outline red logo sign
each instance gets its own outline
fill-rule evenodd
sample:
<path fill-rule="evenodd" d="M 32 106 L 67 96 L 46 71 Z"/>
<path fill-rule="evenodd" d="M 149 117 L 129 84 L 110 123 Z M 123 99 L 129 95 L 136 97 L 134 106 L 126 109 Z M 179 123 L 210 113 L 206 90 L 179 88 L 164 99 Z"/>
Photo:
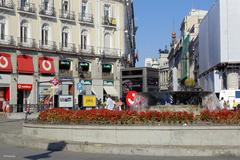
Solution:
<path fill-rule="evenodd" d="M 137 92 L 135 91 L 129 91 L 126 97 L 126 101 L 127 105 L 131 107 L 132 106 L 134 105 L 135 95 L 136 97 Z"/>
<path fill-rule="evenodd" d="M 50 82 L 55 86 L 59 84 L 59 80 L 55 77 L 56 78 L 53 78 Z"/>
<path fill-rule="evenodd" d="M 8 61 L 6 57 L 2 56 L 0 56 L 0 67 L 3 68 L 7 68 L 8 66 Z"/>
<path fill-rule="evenodd" d="M 32 90 L 32 84 L 17 84 L 18 91 L 19 90 Z"/>

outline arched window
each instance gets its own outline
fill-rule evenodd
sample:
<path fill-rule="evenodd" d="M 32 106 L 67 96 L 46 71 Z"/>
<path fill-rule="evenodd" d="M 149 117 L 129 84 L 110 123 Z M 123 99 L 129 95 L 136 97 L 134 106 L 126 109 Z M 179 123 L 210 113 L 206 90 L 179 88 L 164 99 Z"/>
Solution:
<path fill-rule="evenodd" d="M 82 50 L 86 50 L 87 49 L 88 41 L 88 31 L 87 30 L 83 30 L 81 34 L 81 48 Z"/>
<path fill-rule="evenodd" d="M 29 26 L 28 28 L 29 25 L 27 21 L 25 20 L 24 19 L 21 23 L 20 28 L 20 40 L 21 42 L 25 42 L 26 43 L 27 42 L 28 34 L 28 30 Z"/>
<path fill-rule="evenodd" d="M 68 27 L 64 27 L 62 31 L 62 47 L 68 47 L 69 33 L 69 28 Z"/>
<path fill-rule="evenodd" d="M 6 26 L 6 22 L 4 17 L 0 17 L 0 39 L 3 40 L 5 39 L 5 34 L 6 34 L 5 30 Z"/>
<path fill-rule="evenodd" d="M 42 45 L 48 45 L 49 35 L 49 25 L 47 24 L 43 24 L 42 27 Z"/>
<path fill-rule="evenodd" d="M 106 33 L 104 36 L 104 48 L 111 48 L 111 37 L 110 33 Z"/>

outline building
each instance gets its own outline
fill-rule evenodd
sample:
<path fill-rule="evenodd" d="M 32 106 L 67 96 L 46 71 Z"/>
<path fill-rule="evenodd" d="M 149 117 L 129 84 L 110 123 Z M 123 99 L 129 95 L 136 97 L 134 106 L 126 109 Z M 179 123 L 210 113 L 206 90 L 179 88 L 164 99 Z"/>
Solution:
<path fill-rule="evenodd" d="M 185 81 L 188 80 L 192 80 L 193 82 L 193 86 L 191 86 L 191 89 L 196 86 L 195 81 L 197 78 L 194 73 L 195 71 L 195 61 L 196 57 L 194 51 L 195 53 L 195 50 L 193 44 L 196 44 L 196 38 L 198 38 L 199 28 L 199 26 L 202 20 L 206 15 L 208 11 L 202 10 L 200 10 L 192 9 L 187 16 L 185 16 L 182 22 L 180 30 L 181 32 L 180 40 L 176 40 L 176 33 L 172 33 L 172 41 L 171 48 L 169 56 L 170 78 L 170 90 L 177 91 L 185 91 L 189 89 L 187 85 L 186 87 Z"/>
<path fill-rule="evenodd" d="M 103 98 L 104 94 L 110 94 L 114 96 L 120 96 L 120 68 L 125 67 L 130 67 L 135 65 L 135 31 L 133 3 L 129 0 L 24 0 L 16 1 L 14 0 L 5 0 L 0 2 L 0 105 L 4 101 L 9 101 L 10 105 L 19 105 L 22 112 L 23 106 L 28 104 L 31 105 L 44 103 L 53 104 L 53 95 L 74 95 L 76 105 L 78 101 L 77 99 L 79 94 L 95 94 L 98 98 Z M 55 76 L 60 84 L 55 87 L 52 84 Z M 81 79 L 82 88 L 77 89 L 77 84 Z"/>
<path fill-rule="evenodd" d="M 238 53 L 240 52 L 240 47 L 238 43 L 239 37 L 238 33 L 240 25 L 240 21 L 235 18 L 240 16 L 239 5 L 240 5 L 240 1 L 234 0 L 218 0 L 210 10 L 207 15 L 203 20 L 200 26 L 199 43 L 199 64 L 200 84 L 203 90 L 218 93 L 222 90 L 229 89 L 227 90 L 234 89 L 234 90 L 239 89 L 239 77 L 240 61 L 240 57 Z"/>
<path fill-rule="evenodd" d="M 145 61 L 145 67 L 154 68 L 159 68 L 160 64 L 159 63 L 159 59 L 157 58 L 146 58 Z"/>
<path fill-rule="evenodd" d="M 133 90 L 140 93 L 145 92 L 159 92 L 159 69 L 153 68 L 144 67 L 140 67 L 138 68 L 125 68 L 121 70 L 121 82 L 122 86 L 121 90 L 122 96 L 124 96 L 126 95 L 128 91 Z"/>
<path fill-rule="evenodd" d="M 169 82 L 169 70 L 168 59 L 169 51 L 167 49 L 163 50 L 160 49 L 159 52 L 160 55 L 159 60 L 159 73 L 160 71 L 159 76 L 160 76 L 159 79 L 159 85 L 160 91 L 164 91 L 168 90 Z"/>
<path fill-rule="evenodd" d="M 145 67 L 152 68 L 160 69 L 159 70 L 159 85 L 160 91 L 168 90 L 168 81 L 169 77 L 168 72 L 169 72 L 168 59 L 168 55 L 169 51 L 167 49 L 163 50 L 160 49 L 159 52 L 159 58 L 146 58 L 145 61 Z"/>

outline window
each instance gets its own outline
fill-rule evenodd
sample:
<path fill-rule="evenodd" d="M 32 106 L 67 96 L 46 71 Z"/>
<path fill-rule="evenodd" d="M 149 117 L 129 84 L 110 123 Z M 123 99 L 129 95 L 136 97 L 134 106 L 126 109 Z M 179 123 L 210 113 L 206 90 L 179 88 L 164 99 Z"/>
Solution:
<path fill-rule="evenodd" d="M 48 24 L 43 24 L 42 29 L 42 45 L 48 45 L 48 38 L 49 28 Z"/>
<path fill-rule="evenodd" d="M 87 49 L 87 43 L 88 37 L 87 39 L 88 35 L 88 32 L 85 30 L 83 30 L 81 34 L 81 48 L 82 50 Z"/>
<path fill-rule="evenodd" d="M 111 35 L 108 33 L 106 33 L 104 37 L 104 48 L 112 48 L 110 47 L 111 45 Z"/>
<path fill-rule="evenodd" d="M 5 26 L 6 28 L 5 24 L 6 26 L 5 21 L 4 17 L 0 17 L 0 39 L 3 40 L 5 39 Z"/>
<path fill-rule="evenodd" d="M 82 7 L 80 8 L 82 8 L 81 12 L 83 17 L 85 17 L 87 13 L 87 1 L 83 1 L 82 3 Z"/>
<path fill-rule="evenodd" d="M 27 5 L 28 1 L 29 0 L 21 0 L 21 5 L 20 3 L 22 9 L 24 7 Z"/>
<path fill-rule="evenodd" d="M 20 27 L 20 41 L 26 43 L 27 42 L 28 32 L 28 22 L 24 20 L 23 20 Z"/>
<path fill-rule="evenodd" d="M 64 27 L 62 33 L 62 47 L 68 47 L 68 43 L 69 33 L 69 29 L 66 27 Z"/>
<path fill-rule="evenodd" d="M 66 1 L 63 1 L 63 4 L 62 9 L 64 12 L 68 11 L 68 7 L 69 9 L 68 5 L 68 1 L 64 0 Z"/>
<path fill-rule="evenodd" d="M 44 0 L 43 2 L 44 10 L 48 10 L 49 0 Z"/>
<path fill-rule="evenodd" d="M 109 18 L 110 16 L 110 5 L 104 5 L 104 16 L 105 18 Z"/>

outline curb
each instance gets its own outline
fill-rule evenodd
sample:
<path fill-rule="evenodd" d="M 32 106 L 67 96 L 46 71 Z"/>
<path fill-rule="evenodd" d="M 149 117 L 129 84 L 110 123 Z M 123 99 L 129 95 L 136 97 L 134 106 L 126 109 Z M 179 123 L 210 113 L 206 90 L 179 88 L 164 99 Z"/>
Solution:
<path fill-rule="evenodd" d="M 27 137 L 22 135 L 10 134 L 6 134 L 2 133 L 0 136 L 0 141 L 6 144 L 22 147 L 42 149 L 49 150 L 61 150 L 74 152 L 97 153 L 108 154 L 131 155 L 154 156 L 169 156 L 173 157 L 182 156 L 186 157 L 193 156 L 197 157 L 200 156 L 240 156 L 240 146 L 150 146 L 142 145 L 144 146 L 138 145 L 124 145 L 102 144 L 90 144 L 86 142 L 84 143 L 68 142 L 60 141 L 62 142 L 51 141 L 44 139 L 39 139 L 31 137 Z"/>

